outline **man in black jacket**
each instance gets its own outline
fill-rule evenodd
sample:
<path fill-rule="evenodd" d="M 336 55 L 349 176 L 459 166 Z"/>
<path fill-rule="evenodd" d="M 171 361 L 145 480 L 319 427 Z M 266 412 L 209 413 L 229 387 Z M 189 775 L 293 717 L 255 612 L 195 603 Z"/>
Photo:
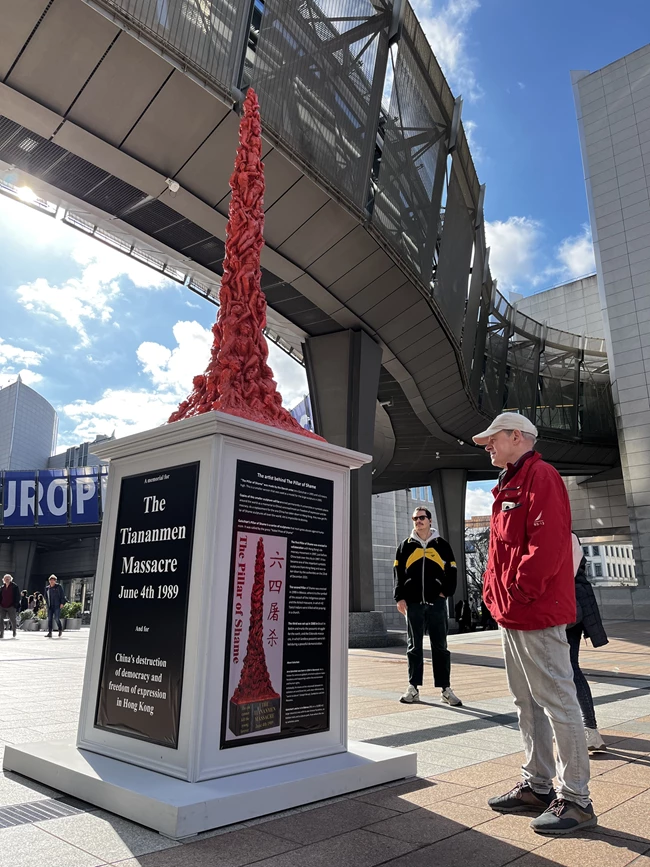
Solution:
<path fill-rule="evenodd" d="M 436 533 L 432 527 L 430 510 L 418 507 L 413 514 L 414 529 L 410 536 L 401 543 L 396 551 L 394 567 L 394 596 L 399 612 L 407 617 L 408 639 L 407 651 L 409 686 L 400 701 L 404 703 L 419 702 L 419 687 L 423 682 L 423 641 L 425 629 L 428 633 L 431 645 L 434 685 L 442 690 L 442 701 L 453 706 L 462 706 L 461 702 L 450 688 L 450 654 L 447 648 L 448 617 L 446 599 L 455 592 L 457 580 L 456 562 L 450 545 Z"/>
<path fill-rule="evenodd" d="M 53 621 L 56 621 L 58 628 L 58 634 L 61 638 L 62 628 L 60 617 L 60 611 L 66 601 L 66 598 L 62 587 L 57 581 L 57 575 L 49 575 L 48 584 L 45 591 L 45 596 L 47 608 L 48 622 L 48 632 L 45 638 L 52 638 Z"/>
<path fill-rule="evenodd" d="M 4 638 L 4 620 L 7 616 L 10 622 L 14 638 L 16 638 L 16 617 L 20 602 L 20 591 L 10 574 L 5 574 L 3 578 L 3 583 L 0 592 L 0 639 Z"/>

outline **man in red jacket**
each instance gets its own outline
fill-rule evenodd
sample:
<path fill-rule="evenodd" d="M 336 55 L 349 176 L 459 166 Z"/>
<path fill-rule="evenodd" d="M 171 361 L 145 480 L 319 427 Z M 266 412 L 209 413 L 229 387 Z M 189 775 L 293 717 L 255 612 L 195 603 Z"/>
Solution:
<path fill-rule="evenodd" d="M 517 413 L 508 412 L 500 414 L 485 431 L 473 437 L 475 443 L 485 446 L 493 465 L 502 468 L 494 494 L 488 563 L 484 579 L 484 602 L 501 628 L 508 684 L 517 708 L 526 757 L 522 770 L 523 781 L 506 794 L 489 799 L 488 805 L 498 812 L 538 811 L 542 813 L 530 823 L 533 830 L 541 834 L 560 835 L 596 826 L 597 822 L 589 796 L 589 758 L 573 676 L 565 627 L 577 619 L 573 571 L 570 506 L 567 491 L 559 474 L 534 449 L 538 431 L 529 419 Z M 553 791 L 553 776 L 558 780 L 557 793 Z M 557 764 L 554 758 L 553 738 L 557 747 Z"/>

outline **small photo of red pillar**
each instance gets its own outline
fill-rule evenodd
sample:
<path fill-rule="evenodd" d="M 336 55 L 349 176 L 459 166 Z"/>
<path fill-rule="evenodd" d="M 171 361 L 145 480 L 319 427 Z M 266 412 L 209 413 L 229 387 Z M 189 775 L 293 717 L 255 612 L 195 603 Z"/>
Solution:
<path fill-rule="evenodd" d="M 273 687 L 267 665 L 264 643 L 264 596 L 266 576 L 264 542 L 260 536 L 257 543 L 254 572 L 254 579 L 251 593 L 249 627 L 246 653 L 238 684 L 230 700 L 229 707 L 229 727 L 232 733 L 238 737 L 278 726 L 280 721 L 280 696 Z"/>

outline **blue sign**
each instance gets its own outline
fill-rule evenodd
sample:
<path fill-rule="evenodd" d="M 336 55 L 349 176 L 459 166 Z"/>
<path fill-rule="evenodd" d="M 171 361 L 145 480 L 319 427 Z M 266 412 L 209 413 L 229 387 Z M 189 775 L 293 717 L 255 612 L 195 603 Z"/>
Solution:
<path fill-rule="evenodd" d="M 97 467 L 85 467 L 87 468 L 70 469 L 71 504 L 70 519 L 72 524 L 87 524 L 99 522 L 99 476 Z"/>
<path fill-rule="evenodd" d="M 35 471 L 7 471 L 4 475 L 3 508 L 5 526 L 33 526 L 35 522 L 36 476 Z"/>
<path fill-rule="evenodd" d="M 100 480 L 104 488 L 108 469 L 96 467 L 31 471 L 7 471 L 1 474 L 2 484 L 2 522 L 5 527 L 62 526 L 69 524 L 94 524 L 100 522 Z"/>
<path fill-rule="evenodd" d="M 68 521 L 68 493 L 69 489 L 67 471 L 60 469 L 61 470 L 42 470 L 38 472 L 39 507 L 38 518 L 38 526 L 49 526 L 66 525 Z"/>

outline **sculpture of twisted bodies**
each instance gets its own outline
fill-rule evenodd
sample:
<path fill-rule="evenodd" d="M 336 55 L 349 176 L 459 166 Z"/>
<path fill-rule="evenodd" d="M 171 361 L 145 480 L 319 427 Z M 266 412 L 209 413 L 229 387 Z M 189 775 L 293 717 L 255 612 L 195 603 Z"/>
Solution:
<path fill-rule="evenodd" d="M 284 407 L 270 368 L 267 363 L 268 349 L 263 331 L 266 326 L 266 299 L 261 288 L 260 256 L 263 243 L 263 205 L 264 182 L 259 104 L 255 92 L 249 88 L 244 104 L 244 112 L 240 125 L 240 140 L 230 185 L 232 194 L 229 210 L 223 277 L 220 292 L 220 306 L 216 322 L 212 329 L 214 337 L 210 361 L 205 373 L 194 378 L 192 393 L 169 418 L 171 422 L 213 410 L 217 410 L 322 440 L 317 435 L 303 429 Z"/>

